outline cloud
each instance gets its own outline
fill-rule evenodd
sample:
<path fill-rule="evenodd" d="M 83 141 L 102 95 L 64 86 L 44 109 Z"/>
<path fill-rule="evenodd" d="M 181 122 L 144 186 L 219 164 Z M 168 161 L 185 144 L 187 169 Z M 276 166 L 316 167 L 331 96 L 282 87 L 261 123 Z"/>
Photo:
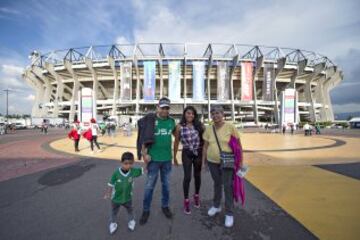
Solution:
<path fill-rule="evenodd" d="M 115 42 L 118 44 L 129 44 L 130 43 L 128 39 L 126 37 L 122 36 L 119 36 L 117 37 Z"/>
<path fill-rule="evenodd" d="M 360 49 L 350 49 L 345 55 L 340 57 L 336 58 L 336 62 L 341 66 L 344 73 L 344 80 L 336 87 L 331 91 L 331 95 L 333 104 L 338 105 L 338 110 L 342 110 L 340 106 L 344 106 L 344 108 L 348 108 L 345 106 L 351 106 L 351 104 L 360 104 L 360 83 L 359 79 L 360 75 Z M 355 111 L 360 111 L 359 107 L 356 109 L 352 109 Z"/>
<path fill-rule="evenodd" d="M 316 1 L 306 4 L 301 0 L 289 1 L 282 1 L 278 0 L 268 1 L 263 0 L 257 1 L 246 0 L 232 1 L 202 0 L 196 1 L 186 0 L 182 1 L 170 0 L 147 1 L 143 0 L 124 1 L 108 0 L 110 1 L 84 0 L 74 1 L 70 0 L 58 1 L 30 0 L 29 4 L 19 1 L 0 7 L 0 17 L 4 16 L 8 19 L 10 24 L 16 22 L 15 28 L 28 23 L 31 30 L 31 35 L 23 28 L 24 36 L 16 46 L 7 46 L 7 49 L 0 49 L 0 85 L 7 84 L 17 88 L 25 87 L 26 96 L 34 94 L 19 76 L 19 68 L 28 65 L 27 53 L 33 50 L 39 50 L 43 53 L 58 49 L 104 44 L 138 42 L 201 42 L 205 43 L 214 42 L 259 44 L 297 48 L 316 51 L 329 57 L 344 70 L 345 79 L 342 84 L 331 92 L 333 102 L 338 106 L 353 103 L 359 103 L 358 92 L 360 91 L 357 79 L 360 67 L 358 63 L 360 47 L 360 16 L 357 12 L 360 8 L 360 2 L 355 0 L 343 1 L 338 0 Z M 30 110 L 30 103 L 23 102 Z"/>
<path fill-rule="evenodd" d="M 32 94 L 28 95 L 26 98 L 25 96 L 25 100 L 30 101 L 34 101 L 35 100 L 35 96 Z"/>
<path fill-rule="evenodd" d="M 346 103 L 348 104 L 344 104 L 340 105 L 336 104 L 333 105 L 333 109 L 335 113 L 344 113 L 359 112 L 360 110 L 360 103 Z"/>
<path fill-rule="evenodd" d="M 344 53 L 344 49 L 359 47 L 359 30 L 355 30 L 360 24 L 360 18 L 357 11 L 360 6 L 357 1 L 328 1 L 325 6 L 323 1 L 314 1 L 310 6 L 301 1 L 263 1 L 256 4 L 252 1 L 235 1 L 231 3 L 227 1 L 206 1 L 186 1 L 176 7 L 172 4 L 167 4 L 162 1 L 151 2 L 145 1 L 137 1 L 134 6 L 137 22 L 134 31 L 135 41 L 148 42 L 221 42 L 258 44 L 289 47 L 319 51 L 332 58 Z M 342 13 L 341 17 L 335 17 Z"/>
<path fill-rule="evenodd" d="M 23 71 L 23 67 L 18 66 L 14 65 L 3 64 L 0 69 L 0 75 L 1 79 L 0 80 L 2 87 L 7 87 L 5 88 L 12 87 L 19 87 L 23 88 L 25 84 L 22 79 L 21 76 L 21 75 Z"/>

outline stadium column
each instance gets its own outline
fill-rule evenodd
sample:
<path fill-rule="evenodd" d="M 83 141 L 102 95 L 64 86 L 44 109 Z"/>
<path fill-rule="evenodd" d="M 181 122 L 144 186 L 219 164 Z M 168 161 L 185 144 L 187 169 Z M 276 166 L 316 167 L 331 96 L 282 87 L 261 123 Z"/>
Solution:
<path fill-rule="evenodd" d="M 334 66 L 326 70 L 327 74 L 327 80 L 325 81 L 323 90 L 324 100 L 323 105 L 325 106 L 325 110 L 326 120 L 324 121 L 334 121 L 334 118 L 332 106 L 330 96 L 330 91 L 341 82 L 343 78 L 343 74 L 342 71 L 338 70 L 337 67 Z"/>
<path fill-rule="evenodd" d="M 114 85 L 113 98 L 112 111 L 112 115 L 115 116 L 116 114 L 117 106 L 117 102 L 119 98 L 119 93 L 120 87 L 119 80 L 119 76 L 115 66 L 115 61 L 113 57 L 109 56 L 108 57 L 108 62 L 112 70 L 114 79 Z"/>
<path fill-rule="evenodd" d="M 35 98 L 34 103 L 32 109 L 32 117 L 42 117 L 41 114 L 40 108 L 39 107 L 41 103 L 41 99 L 44 94 L 44 89 L 42 83 L 40 83 L 36 76 L 29 70 L 31 69 L 26 69 L 24 75 L 23 75 L 25 80 L 32 86 L 35 91 Z"/>
<path fill-rule="evenodd" d="M 280 124 L 279 108 L 278 95 L 277 89 L 276 82 L 278 75 L 282 72 L 285 67 L 286 62 L 286 58 L 284 57 L 280 57 L 282 58 L 277 59 L 277 67 L 276 69 L 274 78 L 271 80 L 273 81 L 272 85 L 274 97 L 274 110 L 275 122 L 278 124 Z"/>
<path fill-rule="evenodd" d="M 163 68 L 162 59 L 161 56 L 158 60 L 159 64 L 159 69 L 160 85 L 160 98 L 162 98 L 164 93 L 163 92 L 164 85 L 163 78 Z"/>
<path fill-rule="evenodd" d="M 95 104 L 94 113 L 93 112 L 95 120 L 97 117 L 97 100 L 99 85 L 98 77 L 96 72 L 93 66 L 93 63 L 91 59 L 87 58 L 85 58 L 85 63 L 89 70 L 90 70 L 93 80 L 93 104 Z"/>
<path fill-rule="evenodd" d="M 187 92 L 187 75 L 186 77 L 187 72 L 187 68 L 186 64 L 187 60 L 186 58 L 187 52 L 187 47 L 185 43 L 184 45 L 184 52 L 183 69 L 183 82 L 184 90 L 183 94 L 184 102 L 184 108 L 186 108 L 187 102 L 186 104 Z"/>
<path fill-rule="evenodd" d="M 37 66 L 33 65 L 31 71 L 40 79 L 41 79 L 45 87 L 45 89 L 42 99 L 43 104 L 41 112 L 42 112 L 42 116 L 46 117 L 50 116 L 48 114 L 48 109 L 45 105 L 45 104 L 50 103 L 51 96 L 52 94 L 52 90 L 53 88 L 50 81 L 43 73 L 43 69 Z"/>
<path fill-rule="evenodd" d="M 325 67 L 325 63 L 320 63 L 314 66 L 314 70 L 310 77 L 306 80 L 305 89 L 305 94 L 306 100 L 309 104 L 310 102 L 310 118 L 311 122 L 315 122 L 317 121 L 316 114 L 315 102 L 313 98 L 312 91 L 312 83 L 324 69 Z"/>
<path fill-rule="evenodd" d="M 256 80 L 258 73 L 260 70 L 262 66 L 263 62 L 263 56 L 258 56 L 255 63 L 255 68 L 253 72 L 253 92 L 254 110 L 254 121 L 256 125 L 257 125 L 259 121 L 258 112 L 257 95 L 256 84 Z"/>
<path fill-rule="evenodd" d="M 75 119 L 74 120 L 76 109 L 76 105 L 75 105 L 78 95 L 79 87 L 82 86 L 79 81 L 78 78 L 77 74 L 75 72 L 72 67 L 72 63 L 69 60 L 65 59 L 64 61 L 64 65 L 67 71 L 69 72 L 73 79 L 73 84 L 71 101 L 70 105 L 69 122 L 73 122 Z"/>
<path fill-rule="evenodd" d="M 57 86 L 55 96 L 53 113 L 53 117 L 58 117 L 59 115 L 59 101 L 62 101 L 64 94 L 64 84 L 62 80 L 58 74 L 56 72 L 53 64 L 46 62 L 45 65 L 45 67 L 50 74 L 54 77 L 57 83 Z"/>
<path fill-rule="evenodd" d="M 296 66 L 296 70 L 293 73 L 293 74 L 290 79 L 290 83 L 285 87 L 287 88 L 296 88 L 296 81 L 297 77 L 303 74 L 306 66 L 307 64 L 307 59 L 302 59 L 304 60 L 299 61 Z"/>
<path fill-rule="evenodd" d="M 211 103 L 210 105 L 211 97 L 211 90 L 210 85 L 211 87 L 210 80 L 211 68 L 213 63 L 212 56 L 212 54 L 211 54 L 208 61 L 207 76 L 207 93 L 208 97 L 207 95 L 208 101 L 208 120 L 210 123 L 211 117 L 210 113 L 211 107 Z"/>
<path fill-rule="evenodd" d="M 233 124 L 235 121 L 235 112 L 234 95 L 234 88 L 233 81 L 235 70 L 238 64 L 240 58 L 238 54 L 233 58 L 232 65 L 232 67 L 230 71 L 230 89 L 231 105 L 232 113 L 231 112 L 232 119 Z M 236 49 L 235 46 L 234 49 Z"/>
<path fill-rule="evenodd" d="M 139 106 L 140 96 L 140 74 L 138 65 L 138 61 L 134 56 L 133 63 L 134 67 L 135 65 L 136 79 L 137 83 L 136 84 L 136 107 L 135 112 L 137 117 L 139 115 L 139 111 L 140 105 Z"/>

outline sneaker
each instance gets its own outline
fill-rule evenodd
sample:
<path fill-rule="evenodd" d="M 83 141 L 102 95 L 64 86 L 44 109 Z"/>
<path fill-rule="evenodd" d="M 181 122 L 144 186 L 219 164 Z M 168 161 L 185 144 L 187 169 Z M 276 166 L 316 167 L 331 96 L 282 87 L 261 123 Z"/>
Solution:
<path fill-rule="evenodd" d="M 226 215 L 225 218 L 225 227 L 231 228 L 233 226 L 234 222 L 234 220 L 233 216 Z"/>
<path fill-rule="evenodd" d="M 198 194 L 195 194 L 194 197 L 194 207 L 199 208 L 200 208 L 200 198 Z"/>
<path fill-rule="evenodd" d="M 147 223 L 150 213 L 149 211 L 143 211 L 142 215 L 140 219 L 140 225 L 143 225 Z"/>
<path fill-rule="evenodd" d="M 173 216 L 172 212 L 170 211 L 169 207 L 163 207 L 162 210 L 165 216 L 169 219 L 171 219 Z"/>
<path fill-rule="evenodd" d="M 109 231 L 111 235 L 112 234 L 117 230 L 117 223 L 113 222 L 114 223 L 110 223 L 109 227 Z"/>
<path fill-rule="evenodd" d="M 132 220 L 128 222 L 128 227 L 130 231 L 134 231 L 136 223 L 135 220 Z"/>
<path fill-rule="evenodd" d="M 217 208 L 213 206 L 214 207 L 212 207 L 208 210 L 208 214 L 210 217 L 214 216 L 218 213 L 221 212 L 221 207 Z"/>
<path fill-rule="evenodd" d="M 188 215 L 191 214 L 190 205 L 190 200 L 189 199 L 185 199 L 184 202 L 184 213 Z"/>

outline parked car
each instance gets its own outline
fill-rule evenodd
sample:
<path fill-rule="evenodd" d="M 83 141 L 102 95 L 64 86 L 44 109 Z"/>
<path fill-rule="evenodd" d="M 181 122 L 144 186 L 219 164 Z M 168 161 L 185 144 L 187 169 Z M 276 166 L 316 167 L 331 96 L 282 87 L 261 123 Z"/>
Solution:
<path fill-rule="evenodd" d="M 26 125 L 22 123 L 18 123 L 20 122 L 16 123 L 15 124 L 15 129 L 17 130 L 22 129 L 26 129 Z"/>

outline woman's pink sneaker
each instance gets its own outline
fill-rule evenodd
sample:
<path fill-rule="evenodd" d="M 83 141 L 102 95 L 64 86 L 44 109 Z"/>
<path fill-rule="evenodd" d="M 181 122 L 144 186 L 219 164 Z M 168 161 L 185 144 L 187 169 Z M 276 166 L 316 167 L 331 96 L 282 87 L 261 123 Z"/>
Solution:
<path fill-rule="evenodd" d="M 195 194 L 194 197 L 194 207 L 199 208 L 200 208 L 200 198 L 198 194 Z"/>
<path fill-rule="evenodd" d="M 189 199 L 185 199 L 184 202 L 184 213 L 187 214 L 191 214 L 190 205 L 190 200 Z"/>

